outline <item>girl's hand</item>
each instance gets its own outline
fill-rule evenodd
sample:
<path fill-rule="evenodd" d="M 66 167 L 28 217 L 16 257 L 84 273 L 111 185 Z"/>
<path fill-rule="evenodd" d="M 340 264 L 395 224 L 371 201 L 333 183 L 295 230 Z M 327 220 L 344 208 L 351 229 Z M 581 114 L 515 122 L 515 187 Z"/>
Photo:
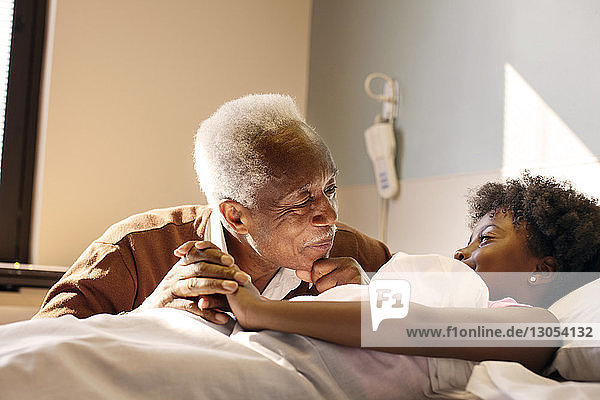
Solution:
<path fill-rule="evenodd" d="M 260 322 L 261 307 L 263 307 L 270 301 L 261 296 L 259 292 L 253 284 L 250 282 L 244 285 L 238 285 L 238 289 L 234 292 L 226 296 L 231 309 L 241 326 L 245 329 L 254 330 L 261 329 Z"/>

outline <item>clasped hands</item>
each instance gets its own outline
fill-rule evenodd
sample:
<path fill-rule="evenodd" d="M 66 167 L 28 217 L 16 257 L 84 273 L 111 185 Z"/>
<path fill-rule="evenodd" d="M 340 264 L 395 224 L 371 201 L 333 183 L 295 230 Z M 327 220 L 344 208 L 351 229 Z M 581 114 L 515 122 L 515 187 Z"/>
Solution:
<path fill-rule="evenodd" d="M 222 251 L 210 241 L 191 241 L 185 243 L 175 250 L 174 254 L 180 259 L 165 276 L 154 291 L 142 304 L 138 310 L 162 307 L 168 307 L 184 310 L 200 316 L 209 321 L 218 324 L 226 324 L 230 318 L 225 312 L 231 310 L 228 298 L 236 297 L 234 311 L 241 311 L 239 304 L 250 299 L 260 299 L 258 291 L 251 283 L 251 277 L 240 269 L 232 256 Z M 335 257 L 315 261 L 311 270 L 297 270 L 296 274 L 301 280 L 313 283 L 318 291 L 323 292 L 336 286 L 353 283 L 361 284 L 361 268 L 357 261 L 350 257 Z"/>

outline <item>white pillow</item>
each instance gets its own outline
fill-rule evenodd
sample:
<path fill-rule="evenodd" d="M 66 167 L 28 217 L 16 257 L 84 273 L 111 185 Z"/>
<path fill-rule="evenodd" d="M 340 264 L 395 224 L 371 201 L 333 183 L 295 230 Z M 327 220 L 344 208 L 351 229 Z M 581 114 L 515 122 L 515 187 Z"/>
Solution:
<path fill-rule="evenodd" d="M 464 307 L 487 308 L 489 296 L 488 288 L 480 276 L 464 263 L 454 259 L 434 254 L 424 255 L 410 255 L 398 252 L 373 276 L 372 280 L 385 279 L 403 279 L 409 281 L 411 288 L 411 302 L 426 305 L 432 307 Z M 365 301 L 369 299 L 368 285 L 341 285 L 328 290 L 316 296 L 301 296 L 291 299 L 295 301 Z"/>
<path fill-rule="evenodd" d="M 550 372 L 558 371 L 564 379 L 583 381 L 600 381 L 600 341 L 576 339 L 564 340 L 565 344 L 559 349 L 551 366 Z M 600 323 L 600 302 L 598 301 L 600 292 L 600 279 L 596 279 L 572 292 L 555 302 L 549 309 L 561 323 Z"/>
<path fill-rule="evenodd" d="M 463 262 L 450 258 L 434 254 L 420 255 L 410 255 L 398 252 L 373 276 L 372 281 L 380 279 L 403 279 L 409 281 L 411 288 L 410 301 L 432 307 L 465 307 L 488 308 L 489 293 L 488 289 L 482 278 Z"/>

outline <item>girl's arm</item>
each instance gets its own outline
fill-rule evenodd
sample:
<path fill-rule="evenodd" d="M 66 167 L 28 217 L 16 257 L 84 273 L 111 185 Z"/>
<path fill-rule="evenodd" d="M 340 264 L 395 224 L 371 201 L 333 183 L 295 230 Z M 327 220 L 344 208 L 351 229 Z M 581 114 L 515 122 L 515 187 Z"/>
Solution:
<path fill-rule="evenodd" d="M 274 301 L 261 298 L 253 286 L 248 285 L 244 287 L 240 286 L 236 293 L 227 296 L 231 307 L 239 322 L 244 328 L 253 330 L 266 329 L 303 335 L 351 347 L 361 347 L 361 312 L 369 312 L 367 307 L 362 307 L 360 302 L 312 302 Z M 398 333 L 400 339 L 406 338 L 406 329 L 423 327 L 425 323 L 456 326 L 462 323 L 478 324 L 507 323 L 538 323 L 549 324 L 558 322 L 552 313 L 544 309 L 529 307 L 509 307 L 488 309 L 470 308 L 436 308 L 410 303 L 408 315 L 402 319 L 389 319 L 382 322 L 378 331 Z M 535 371 L 540 371 L 550 360 L 560 342 L 548 342 L 547 347 L 383 347 L 373 349 L 407 355 L 456 358 L 475 361 L 493 360 L 516 361 Z M 364 321 L 370 321 L 369 314 Z"/>

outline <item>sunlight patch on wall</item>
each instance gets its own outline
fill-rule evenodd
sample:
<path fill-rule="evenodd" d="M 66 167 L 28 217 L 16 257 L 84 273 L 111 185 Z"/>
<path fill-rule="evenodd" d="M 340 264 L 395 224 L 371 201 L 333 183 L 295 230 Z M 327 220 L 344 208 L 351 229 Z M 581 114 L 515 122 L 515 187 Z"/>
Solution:
<path fill-rule="evenodd" d="M 518 176 L 523 169 L 529 169 L 532 173 L 555 176 L 562 179 L 568 179 L 581 191 L 600 198 L 600 160 L 585 145 L 579 138 L 547 104 L 512 66 L 508 62 L 505 66 L 504 142 L 502 176 L 507 177 Z"/>

